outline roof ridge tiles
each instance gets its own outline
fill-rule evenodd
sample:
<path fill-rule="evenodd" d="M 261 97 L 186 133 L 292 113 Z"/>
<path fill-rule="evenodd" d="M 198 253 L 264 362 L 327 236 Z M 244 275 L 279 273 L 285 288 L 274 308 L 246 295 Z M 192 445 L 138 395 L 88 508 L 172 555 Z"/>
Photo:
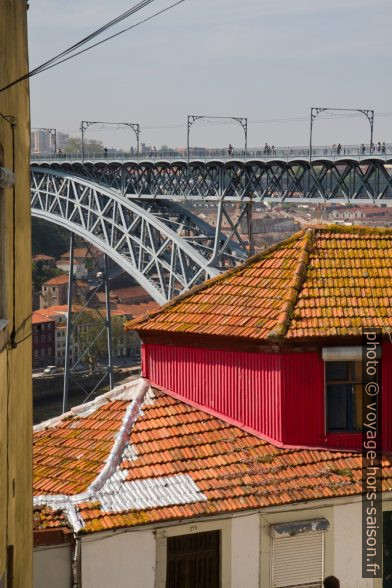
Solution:
<path fill-rule="evenodd" d="M 285 336 L 288 330 L 290 321 L 295 307 L 298 300 L 298 296 L 301 288 L 306 278 L 309 258 L 314 241 L 315 233 L 315 229 L 309 228 L 305 233 L 297 266 L 292 279 L 289 285 L 288 291 L 282 311 L 278 317 L 278 321 L 276 326 L 267 336 L 268 339 L 273 341 L 278 340 Z"/>

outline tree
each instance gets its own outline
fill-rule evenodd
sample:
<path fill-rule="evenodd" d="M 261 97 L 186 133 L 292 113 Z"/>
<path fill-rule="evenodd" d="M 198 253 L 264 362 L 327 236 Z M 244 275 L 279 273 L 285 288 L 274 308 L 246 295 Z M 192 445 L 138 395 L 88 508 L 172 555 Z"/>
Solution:
<path fill-rule="evenodd" d="M 42 284 L 50 279 L 63 273 L 62 271 L 55 267 L 52 267 L 41 261 L 33 262 L 32 267 L 32 274 L 33 292 L 39 292 L 42 288 Z"/>
<path fill-rule="evenodd" d="M 102 317 L 97 309 L 86 309 L 75 316 L 73 327 L 73 349 L 76 345 L 78 349 L 78 356 L 82 358 L 80 363 L 87 364 L 91 373 L 95 371 L 98 363 L 103 362 L 107 362 L 108 347 L 107 346 L 107 332 L 105 326 L 105 319 Z M 112 317 L 111 321 L 112 331 L 112 345 L 114 349 L 121 339 L 122 341 L 126 335 L 124 332 L 123 321 L 120 317 Z"/>
<path fill-rule="evenodd" d="M 58 258 L 69 246 L 69 233 L 65 230 L 44 220 L 33 218 L 32 221 L 32 251 L 33 255 L 40 253 L 43 253 Z"/>
<path fill-rule="evenodd" d="M 103 153 L 104 149 L 103 142 L 92 139 L 91 140 L 85 139 L 84 142 L 84 148 L 85 154 Z M 80 153 L 82 149 L 82 145 L 81 138 L 77 137 L 70 137 L 67 142 L 63 149 L 64 153 Z"/>

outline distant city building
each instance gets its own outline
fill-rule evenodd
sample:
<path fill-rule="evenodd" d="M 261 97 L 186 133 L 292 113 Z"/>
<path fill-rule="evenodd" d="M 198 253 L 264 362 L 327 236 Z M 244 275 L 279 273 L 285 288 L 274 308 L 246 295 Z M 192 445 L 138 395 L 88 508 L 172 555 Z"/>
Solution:
<path fill-rule="evenodd" d="M 98 267 L 103 267 L 104 263 L 104 256 L 101 251 L 94 247 L 86 248 L 87 247 L 74 248 L 74 276 L 77 278 L 95 277 L 94 272 L 96 273 Z M 70 255 L 68 251 L 62 254 L 60 259 L 56 263 L 57 268 L 67 273 L 69 272 L 70 260 Z"/>
<path fill-rule="evenodd" d="M 58 366 L 64 366 L 65 360 L 66 334 L 66 330 L 68 318 L 68 306 L 65 304 L 59 304 L 40 309 L 34 312 L 34 318 L 35 324 L 40 325 L 40 321 L 54 324 L 53 357 L 51 363 Z M 138 336 L 135 331 L 131 337 L 122 330 L 116 329 L 113 334 L 113 360 L 122 363 L 127 359 L 132 359 L 137 360 L 140 356 L 140 341 Z M 117 308 L 112 311 L 112 318 L 120 321 L 121 325 L 125 322 L 143 315 L 158 308 L 157 303 L 149 301 L 149 303 L 129 305 L 119 304 Z M 74 331 L 74 336 L 71 340 L 71 350 L 70 354 L 72 363 L 76 363 L 80 349 L 80 339 L 78 342 L 78 327 Z M 74 313 L 92 313 L 93 316 L 97 316 L 94 309 L 75 304 L 72 308 Z M 46 345 L 47 339 L 38 338 L 35 342 L 36 345 L 42 345 L 36 348 L 39 353 L 35 354 L 37 360 L 42 357 L 46 357 L 41 350 L 43 345 Z M 47 327 L 41 327 L 37 328 L 37 336 L 42 328 L 42 335 L 46 334 Z M 85 334 L 88 328 L 80 327 Z M 46 366 L 49 362 L 44 360 Z M 41 364 L 36 366 L 41 367 Z"/>
<path fill-rule="evenodd" d="M 115 309 L 119 307 L 117 306 L 123 304 L 130 305 L 138 305 L 142 303 L 151 303 L 158 307 L 157 303 L 153 303 L 150 295 L 140 286 L 130 286 L 110 290 L 110 303 L 112 308 Z M 106 295 L 104 291 L 96 293 L 96 297 L 100 304 L 104 305 L 106 300 Z"/>
<path fill-rule="evenodd" d="M 67 145 L 68 142 L 70 138 L 70 136 L 71 135 L 60 132 L 58 132 L 57 135 L 57 150 L 62 149 L 64 149 Z"/>
<path fill-rule="evenodd" d="M 55 342 L 55 320 L 54 320 L 48 316 L 44 316 L 38 312 L 33 312 L 32 317 L 32 338 L 33 342 L 32 349 L 33 369 L 38 368 L 43 368 L 49 365 L 54 365 L 56 355 Z"/>
<path fill-rule="evenodd" d="M 52 142 L 50 133 L 44 130 L 40 129 L 33 129 L 31 135 L 31 149 L 32 153 L 37 154 L 47 154 L 54 151 L 54 146 Z"/>
<path fill-rule="evenodd" d="M 67 303 L 68 289 L 68 282 L 69 278 L 67 274 L 61 274 L 63 275 L 56 276 L 43 283 L 40 298 L 40 308 L 46 308 L 55 305 L 63 305 Z M 83 303 L 91 286 L 86 282 L 82 280 L 77 280 L 73 284 L 77 303 L 78 302 Z"/>
<path fill-rule="evenodd" d="M 354 224 L 364 224 L 368 226 L 381 227 L 388 227 L 392 226 L 392 210 L 386 207 L 372 206 L 352 206 L 348 207 L 344 206 L 327 208 L 328 218 L 336 222 L 348 222 Z"/>

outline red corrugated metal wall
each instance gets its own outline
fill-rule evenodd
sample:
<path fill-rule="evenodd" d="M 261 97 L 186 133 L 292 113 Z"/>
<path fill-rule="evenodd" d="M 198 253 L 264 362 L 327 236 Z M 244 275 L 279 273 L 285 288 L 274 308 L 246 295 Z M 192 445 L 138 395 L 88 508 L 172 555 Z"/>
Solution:
<path fill-rule="evenodd" d="M 281 411 L 281 377 L 280 368 L 281 356 L 277 354 L 262 354 L 148 344 L 144 346 L 147 363 L 147 376 L 152 383 L 170 390 L 199 405 L 207 407 L 230 419 L 255 431 L 261 432 L 268 437 L 281 441 L 282 434 Z"/>
<path fill-rule="evenodd" d="M 319 354 L 315 352 L 307 353 L 286 353 L 282 355 L 282 392 L 283 426 L 283 440 L 285 444 L 300 445 L 322 445 L 324 441 L 324 366 Z"/>
<path fill-rule="evenodd" d="M 199 405 L 210 409 L 236 423 L 286 445 L 357 449 L 361 449 L 361 434 L 325 434 L 324 389 L 324 363 L 317 352 L 271 354 L 170 346 L 150 344 L 143 346 L 143 373 L 152 383 L 167 389 Z M 385 344 L 383 348 L 383 429 L 384 449 L 392 452 L 392 344 Z"/>

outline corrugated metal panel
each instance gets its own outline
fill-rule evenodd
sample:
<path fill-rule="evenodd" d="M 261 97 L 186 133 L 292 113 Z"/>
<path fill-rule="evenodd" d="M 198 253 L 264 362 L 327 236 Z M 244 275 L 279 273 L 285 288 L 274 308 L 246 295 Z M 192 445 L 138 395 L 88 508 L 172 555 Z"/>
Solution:
<path fill-rule="evenodd" d="M 181 396 L 231 419 L 239 424 L 250 428 L 276 440 L 281 441 L 282 432 L 281 417 L 281 389 L 280 356 L 276 354 L 263 354 L 158 345 L 148 344 L 146 351 L 148 358 L 148 377 L 152 383 L 172 391 Z"/>
<path fill-rule="evenodd" d="M 273 579 L 272 584 L 273 588 L 281 588 L 305 585 L 310 588 L 322 586 L 324 559 L 323 532 L 310 532 L 286 537 L 278 537 L 273 540 L 273 562 L 272 569 Z"/>
<path fill-rule="evenodd" d="M 298 444 L 319 446 L 324 444 L 324 365 L 320 356 L 316 351 L 306 353 L 287 353 L 282 355 L 282 367 L 283 375 L 282 380 L 283 416 L 283 443 L 296 445 Z"/>
<path fill-rule="evenodd" d="M 324 363 L 318 352 L 277 354 L 253 353 L 147 344 L 143 346 L 144 365 L 143 372 L 152 382 L 236 422 L 286 445 L 298 445 L 361 450 L 361 435 L 338 433 L 325 435 Z M 384 344 L 383 350 L 383 428 L 384 450 L 392 451 L 392 344 Z"/>

